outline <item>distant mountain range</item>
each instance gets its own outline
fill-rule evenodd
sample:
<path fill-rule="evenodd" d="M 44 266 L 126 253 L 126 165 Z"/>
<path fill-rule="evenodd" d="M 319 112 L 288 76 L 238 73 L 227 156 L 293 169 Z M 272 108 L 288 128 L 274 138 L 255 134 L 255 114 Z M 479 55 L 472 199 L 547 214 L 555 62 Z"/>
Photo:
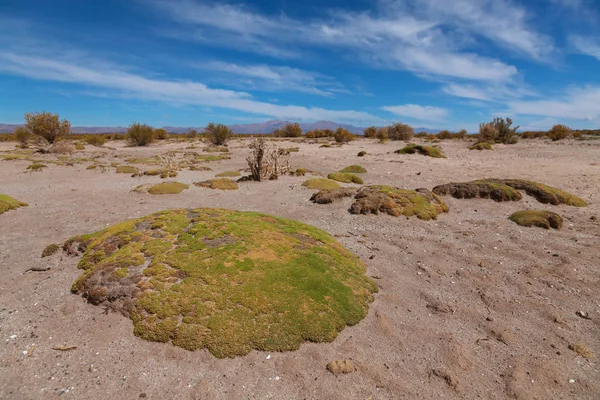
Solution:
<path fill-rule="evenodd" d="M 243 124 L 237 124 L 229 125 L 229 127 L 235 134 L 266 134 L 271 133 L 276 129 L 284 127 L 290 121 L 276 120 L 272 120 L 261 123 Z M 352 133 L 357 134 L 362 134 L 365 127 L 357 127 L 352 125 L 335 123 L 331 121 L 320 121 L 312 123 L 299 123 L 304 132 L 317 129 L 330 129 L 335 130 L 339 127 L 346 129 Z M 128 127 L 72 127 L 72 133 L 125 133 Z M 194 129 L 201 133 L 205 127 L 181 127 L 165 126 L 162 128 L 171 133 L 187 133 L 190 129 Z M 12 133 L 16 127 L 23 125 L 0 124 L 0 133 Z M 414 128 L 415 132 L 437 133 L 440 131 L 426 128 L 421 127 Z"/>

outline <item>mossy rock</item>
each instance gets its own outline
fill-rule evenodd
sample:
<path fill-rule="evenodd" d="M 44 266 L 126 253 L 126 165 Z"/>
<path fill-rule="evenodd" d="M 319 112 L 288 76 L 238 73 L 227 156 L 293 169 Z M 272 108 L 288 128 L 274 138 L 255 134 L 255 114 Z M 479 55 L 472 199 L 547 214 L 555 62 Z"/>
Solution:
<path fill-rule="evenodd" d="M 338 200 L 346 197 L 350 197 L 356 194 L 356 190 L 351 188 L 341 188 L 321 190 L 315 193 L 311 196 L 310 201 L 319 204 L 328 204 Z"/>
<path fill-rule="evenodd" d="M 322 178 L 314 178 L 306 181 L 301 184 L 309 189 L 315 189 L 319 190 L 340 188 L 340 186 L 337 182 L 328 179 Z"/>
<path fill-rule="evenodd" d="M 213 209 L 164 211 L 114 225 L 98 232 L 71 238 L 62 247 L 69 254 L 83 254 L 78 266 L 83 272 L 72 286 L 72 291 L 85 297 L 93 304 L 107 304 L 131 318 L 134 325 L 134 334 L 146 340 L 169 343 L 190 350 L 207 349 L 218 358 L 246 355 L 253 349 L 264 351 L 295 351 L 304 341 L 331 342 L 346 325 L 354 325 L 364 318 L 378 286 L 365 275 L 365 265 L 327 233 L 303 223 L 258 213 Z"/>
<path fill-rule="evenodd" d="M 47 166 L 43 164 L 39 163 L 34 163 L 30 165 L 26 168 L 26 169 L 34 171 L 39 171 L 43 169 L 43 168 L 47 168 Z"/>
<path fill-rule="evenodd" d="M 136 174 L 140 173 L 139 172 L 138 168 L 132 166 L 126 165 L 120 165 L 116 167 L 116 173 Z"/>
<path fill-rule="evenodd" d="M 307 174 L 305 173 L 312 172 L 305 168 L 298 168 L 295 170 L 290 170 L 289 173 L 290 175 L 295 176 L 304 176 Z"/>
<path fill-rule="evenodd" d="M 57 244 L 50 244 L 44 249 L 41 255 L 42 258 L 50 256 L 56 253 L 60 248 Z"/>
<path fill-rule="evenodd" d="M 419 153 L 419 154 L 435 158 L 446 158 L 446 157 L 440 148 L 436 147 L 428 146 L 424 146 L 411 143 L 401 149 L 395 151 L 396 154 L 412 154 Z"/>
<path fill-rule="evenodd" d="M 214 176 L 218 177 L 237 177 L 241 176 L 241 172 L 236 170 L 231 170 L 233 171 L 226 171 L 219 173 Z"/>
<path fill-rule="evenodd" d="M 367 173 L 367 170 L 363 167 L 359 165 L 351 165 L 349 166 L 348 166 L 339 171 L 339 172 L 344 173 Z"/>
<path fill-rule="evenodd" d="M 357 155 L 358 157 L 362 157 L 366 155 L 368 153 L 365 151 L 360 151 Z"/>
<path fill-rule="evenodd" d="M 354 214 L 372 214 L 386 213 L 393 216 L 399 216 L 403 215 L 407 217 L 415 216 L 420 219 L 425 220 L 437 219 L 438 215 L 448 211 L 447 205 L 435 194 L 426 189 L 408 190 L 390 186 L 378 185 L 361 188 L 356 195 L 353 203 L 350 208 L 350 212 Z"/>
<path fill-rule="evenodd" d="M 343 173 L 339 172 L 341 173 L 332 173 L 328 175 L 328 179 L 329 179 L 340 182 L 346 183 L 350 183 L 363 184 L 363 179 L 358 176 L 354 174 L 348 173 Z"/>
<path fill-rule="evenodd" d="M 469 147 L 470 150 L 480 150 L 478 151 L 487 150 L 492 150 L 493 152 L 493 148 L 491 144 L 487 142 L 478 142 Z"/>
<path fill-rule="evenodd" d="M 520 200 L 522 197 L 518 190 L 522 190 L 532 196 L 542 203 L 555 205 L 564 204 L 579 207 L 587 206 L 587 203 L 582 199 L 570 193 L 561 190 L 538 182 L 518 179 L 492 179 L 490 178 L 476 181 L 456 183 L 451 183 L 437 186 L 433 188 L 433 192 L 439 195 L 451 195 L 456 198 L 472 198 L 477 197 L 486 198 L 490 198 L 496 201 L 511 201 Z"/>
<path fill-rule="evenodd" d="M 483 180 L 468 182 L 455 182 L 437 186 L 432 189 L 433 193 L 440 195 L 450 195 L 455 198 L 460 199 L 480 198 L 491 199 L 498 202 L 507 201 L 516 201 L 521 200 L 522 196 L 518 190 L 499 182 L 484 179 Z"/>
<path fill-rule="evenodd" d="M 0 214 L 2 214 L 7 211 L 21 207 L 28 206 L 28 204 L 23 202 L 18 201 L 13 198 L 3 194 L 0 194 Z"/>
<path fill-rule="evenodd" d="M 534 226 L 546 229 L 561 229 L 563 224 L 563 219 L 559 214 L 552 212 L 540 210 L 521 210 L 523 211 L 518 211 L 509 216 L 510 220 L 522 226 L 530 227 Z"/>
<path fill-rule="evenodd" d="M 200 187 L 204 187 L 212 189 L 229 190 L 236 190 L 240 188 L 237 183 L 232 180 L 225 178 L 216 178 L 200 182 L 196 182 L 193 184 Z"/>

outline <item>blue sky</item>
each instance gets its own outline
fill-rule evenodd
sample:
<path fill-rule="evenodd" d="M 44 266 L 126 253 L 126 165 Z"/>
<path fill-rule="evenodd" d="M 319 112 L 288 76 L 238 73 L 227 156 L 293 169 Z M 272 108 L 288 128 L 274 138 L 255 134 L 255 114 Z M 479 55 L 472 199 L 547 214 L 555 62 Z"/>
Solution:
<path fill-rule="evenodd" d="M 249 2 L 214 2 L 195 0 L 1 0 L 0 5 L 0 123 L 22 123 L 24 112 L 45 110 L 58 113 L 74 125 L 125 126 L 136 121 L 158 126 L 202 126 L 211 121 L 230 124 L 260 122 L 270 119 L 284 119 L 307 122 L 328 120 L 360 126 L 381 125 L 396 121 L 432 128 L 475 131 L 479 123 L 497 116 L 509 116 L 524 129 L 546 129 L 558 122 L 577 128 L 600 128 L 600 0 L 399 0 L 315 1 L 265 0 Z"/>

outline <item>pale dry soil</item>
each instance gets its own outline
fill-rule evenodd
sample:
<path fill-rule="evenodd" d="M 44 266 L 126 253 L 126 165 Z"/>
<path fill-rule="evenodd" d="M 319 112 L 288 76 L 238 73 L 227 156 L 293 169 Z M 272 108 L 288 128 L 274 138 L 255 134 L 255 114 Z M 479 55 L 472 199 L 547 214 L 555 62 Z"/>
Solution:
<path fill-rule="evenodd" d="M 300 186 L 306 178 L 285 176 L 276 181 L 241 183 L 238 191 L 218 191 L 192 186 L 177 196 L 155 196 L 131 192 L 137 185 L 162 181 L 158 176 L 132 177 L 110 171 L 86 170 L 87 163 L 65 166 L 52 165 L 40 172 L 26 172 L 27 161 L 0 161 L 0 192 L 30 204 L 0 216 L 0 399 L 138 399 L 575 399 L 600 399 L 600 281 L 600 225 L 592 216 L 600 217 L 600 142 L 528 140 L 512 146 L 496 145 L 494 151 L 468 151 L 466 141 L 447 141 L 440 143 L 448 159 L 392 154 L 405 143 L 359 140 L 339 148 L 319 148 L 319 144 L 282 142 L 282 147 L 301 147 L 291 158 L 292 165 L 326 174 L 351 164 L 362 164 L 369 172 L 363 175 L 366 184 L 387 184 L 411 189 L 487 177 L 532 179 L 567 190 L 588 201 L 588 208 L 543 205 L 527 195 L 521 202 L 498 203 L 484 199 L 460 200 L 445 198 L 451 210 L 433 221 L 347 213 L 351 199 L 323 206 L 308 202 L 313 191 Z M 170 345 L 144 341 L 134 336 L 130 319 L 87 303 L 69 290 L 78 273 L 77 260 L 60 252 L 46 259 L 39 256 L 48 243 L 62 243 L 74 235 L 96 231 L 115 223 L 163 209 L 211 207 L 257 211 L 302 221 L 334 234 L 343 245 L 363 259 L 380 288 L 366 318 L 357 325 L 344 329 L 333 343 L 304 343 L 298 351 L 272 354 L 257 351 L 234 359 L 217 359 L 205 350 L 192 352 Z M 186 184 L 211 178 L 218 172 L 246 168 L 247 140 L 231 141 L 232 159 L 208 164 L 214 171 L 202 172 L 182 171 L 175 179 Z M 506 217 L 524 207 L 556 211 L 566 219 L 561 231 L 519 227 Z M 88 147 L 76 157 L 102 154 L 109 163 L 133 156 L 150 156 L 185 147 L 190 143 L 163 143 L 146 148 L 127 148 L 120 143 L 108 142 L 115 150 Z M 336 377 L 325 369 L 329 362 L 340 359 L 352 359 L 358 371 Z M 595 353 L 587 360 L 567 347 L 575 342 Z M 24 273 L 28 268 L 50 266 L 49 271 Z M 53 350 L 53 346 L 77 346 L 69 351 Z M 2 143 L 0 151 L 14 149 L 13 143 Z M 577 311 L 586 312 L 590 319 L 579 318 Z M 359 150 L 367 150 L 368 156 L 357 158 Z"/>

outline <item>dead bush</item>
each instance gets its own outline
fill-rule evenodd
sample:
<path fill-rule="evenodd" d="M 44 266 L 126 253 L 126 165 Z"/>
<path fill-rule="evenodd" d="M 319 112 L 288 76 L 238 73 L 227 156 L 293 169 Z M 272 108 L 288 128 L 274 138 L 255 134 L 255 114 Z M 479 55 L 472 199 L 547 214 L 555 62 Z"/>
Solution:
<path fill-rule="evenodd" d="M 252 179 L 256 181 L 262 181 L 268 179 L 277 179 L 279 175 L 287 173 L 290 169 L 289 162 L 290 153 L 282 149 L 275 148 L 268 144 L 262 137 L 258 139 L 254 139 L 250 146 L 252 153 L 247 159 L 251 174 Z"/>

